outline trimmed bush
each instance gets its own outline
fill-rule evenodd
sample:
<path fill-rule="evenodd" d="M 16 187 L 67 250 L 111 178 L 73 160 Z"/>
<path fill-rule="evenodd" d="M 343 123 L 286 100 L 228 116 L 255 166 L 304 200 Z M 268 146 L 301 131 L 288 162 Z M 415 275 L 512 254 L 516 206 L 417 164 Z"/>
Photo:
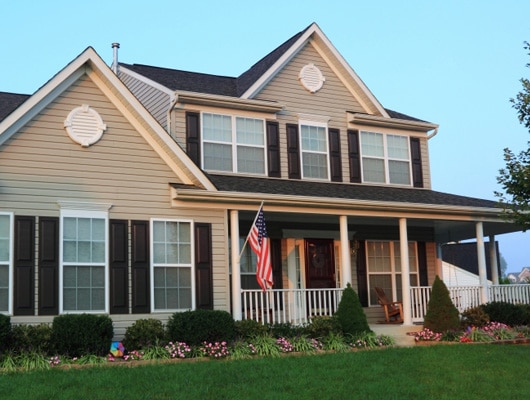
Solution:
<path fill-rule="evenodd" d="M 460 322 L 458 309 L 453 304 L 448 290 L 443 281 L 436 275 L 432 288 L 431 296 L 427 307 L 427 311 L 424 320 L 424 327 L 436 333 L 442 333 L 448 331 L 460 329 Z"/>
<path fill-rule="evenodd" d="M 481 306 L 476 306 L 478 307 L 473 307 L 466 310 L 462 313 L 461 327 L 466 328 L 470 326 L 482 327 L 489 323 L 490 319 L 488 315 Z"/>
<path fill-rule="evenodd" d="M 306 326 L 305 331 L 308 336 L 315 339 L 321 339 L 330 335 L 331 334 L 337 334 L 342 332 L 341 326 L 336 317 L 322 316 L 316 316 L 311 318 L 310 324 Z"/>
<path fill-rule="evenodd" d="M 8 348 L 10 343 L 12 330 L 11 324 L 10 317 L 3 314 L 0 314 L 0 352 L 2 352 Z"/>
<path fill-rule="evenodd" d="M 14 325 L 12 328 L 12 337 L 10 349 L 17 354 L 29 353 L 33 352 L 47 354 L 50 352 L 50 348 L 52 329 L 50 325 L 43 323 L 38 325 Z"/>
<path fill-rule="evenodd" d="M 113 336 L 113 326 L 110 317 L 103 315 L 99 316 L 90 314 L 68 314 L 55 317 L 52 326 L 52 333 L 51 340 L 53 349 L 59 354 L 71 357 L 78 357 L 92 355 L 103 356 L 108 355 Z"/>
<path fill-rule="evenodd" d="M 506 302 L 491 302 L 486 304 L 481 305 L 481 307 L 488 315 L 491 321 L 497 322 L 512 326 L 528 325 L 530 322 L 530 306 L 525 304 L 514 304 Z"/>
<path fill-rule="evenodd" d="M 349 283 L 344 290 L 335 315 L 339 323 L 344 335 L 357 335 L 366 332 L 371 332 L 367 319 L 357 294 L 353 289 Z"/>
<path fill-rule="evenodd" d="M 240 339 L 245 340 L 252 337 L 257 336 L 266 335 L 268 332 L 268 327 L 254 320 L 247 319 L 245 320 L 235 321 L 236 336 Z"/>
<path fill-rule="evenodd" d="M 300 326 L 296 326 L 288 322 L 284 323 L 275 323 L 269 325 L 269 331 L 273 337 L 277 338 L 284 337 L 293 337 L 301 335 L 304 333 L 304 328 Z"/>
<path fill-rule="evenodd" d="M 232 341 L 235 337 L 236 330 L 234 318 L 228 312 L 219 310 L 206 310 L 198 309 L 198 310 L 174 313 L 170 318 L 167 324 L 168 339 L 172 341 L 184 342 L 190 345 L 201 345 L 204 341 L 211 342 Z"/>
<path fill-rule="evenodd" d="M 161 342 L 165 341 L 166 337 L 166 332 L 161 320 L 150 318 L 148 319 L 141 319 L 136 321 L 129 327 L 127 329 L 122 343 L 127 350 L 147 349 L 148 348 L 157 345 Z"/>

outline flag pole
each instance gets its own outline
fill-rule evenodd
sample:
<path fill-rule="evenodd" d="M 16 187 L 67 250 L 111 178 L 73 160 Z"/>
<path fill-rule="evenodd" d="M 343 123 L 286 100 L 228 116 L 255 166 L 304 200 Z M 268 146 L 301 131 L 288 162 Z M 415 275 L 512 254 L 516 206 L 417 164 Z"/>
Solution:
<path fill-rule="evenodd" d="M 264 203 L 264 200 L 263 200 L 257 212 L 248 234 L 242 247 L 238 258 L 238 261 L 240 261 L 242 255 L 248 241 L 249 236 L 251 231 L 252 231 L 252 228 L 256 222 L 257 219 L 259 214 L 259 210 L 263 207 Z"/>

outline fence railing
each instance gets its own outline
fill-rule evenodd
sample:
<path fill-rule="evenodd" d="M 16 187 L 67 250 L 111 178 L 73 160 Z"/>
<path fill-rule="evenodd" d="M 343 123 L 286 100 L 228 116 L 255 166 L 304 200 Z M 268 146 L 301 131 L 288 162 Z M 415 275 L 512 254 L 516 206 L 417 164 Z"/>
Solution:
<path fill-rule="evenodd" d="M 342 293 L 343 289 L 339 288 L 328 288 L 326 289 L 276 289 L 266 292 L 259 290 L 242 290 L 243 319 L 251 319 L 266 323 L 288 323 L 299 324 L 308 323 L 313 316 L 331 316 L 336 312 Z"/>
<path fill-rule="evenodd" d="M 265 292 L 258 290 L 241 290 L 242 296 L 243 319 L 251 319 L 265 323 L 285 323 L 302 324 L 310 322 L 311 318 L 315 316 L 332 316 L 337 310 L 343 288 L 325 288 L 323 289 L 275 289 Z M 530 304 L 530 284 L 512 285 L 491 285 L 487 287 L 488 301 L 502 301 L 516 304 L 521 303 Z M 448 288 L 453 303 L 460 312 L 481 305 L 481 286 L 455 286 Z M 427 311 L 427 306 L 430 299 L 431 286 L 416 286 L 410 288 L 412 322 L 422 322 Z"/>

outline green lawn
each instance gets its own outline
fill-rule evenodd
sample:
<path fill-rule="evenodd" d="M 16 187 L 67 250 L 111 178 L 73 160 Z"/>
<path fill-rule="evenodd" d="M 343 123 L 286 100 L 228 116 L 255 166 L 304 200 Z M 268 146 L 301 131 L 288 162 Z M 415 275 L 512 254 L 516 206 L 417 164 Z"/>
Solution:
<path fill-rule="evenodd" d="M 302 356 L 285 356 L 277 358 L 259 358 L 238 361 L 228 360 L 187 361 L 131 367 L 95 367 L 79 369 L 54 369 L 46 371 L 0 375 L 0 399 L 232 399 L 469 399 L 527 399 L 530 391 L 526 378 L 530 369 L 530 345 L 455 344 L 347 352 L 343 353 Z"/>

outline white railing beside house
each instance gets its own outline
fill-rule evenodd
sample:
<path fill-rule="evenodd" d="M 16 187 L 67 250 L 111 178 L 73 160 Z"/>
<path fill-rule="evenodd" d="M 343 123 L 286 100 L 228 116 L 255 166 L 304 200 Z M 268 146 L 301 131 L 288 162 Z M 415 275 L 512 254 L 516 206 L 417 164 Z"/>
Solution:
<path fill-rule="evenodd" d="M 260 290 L 242 290 L 243 319 L 252 319 L 260 322 L 269 323 L 286 323 L 301 324 L 308 323 L 313 316 L 331 316 L 336 312 L 342 293 L 343 289 L 339 288 L 327 288 L 323 289 L 274 289 L 267 292 Z"/>
<path fill-rule="evenodd" d="M 312 316 L 331 316 L 336 312 L 344 288 L 325 288 L 323 289 L 274 289 L 267 292 L 260 290 L 242 290 L 243 319 L 251 319 L 266 323 L 285 323 L 302 324 L 309 323 Z M 519 285 L 512 284 L 508 285 L 488 285 L 488 301 L 501 301 L 516 304 L 522 303 L 530 304 L 530 284 L 523 284 Z M 481 305 L 481 286 L 455 286 L 448 288 L 452 301 L 460 312 Z M 411 300 L 411 312 L 412 322 L 416 323 L 423 322 L 432 289 L 430 286 L 416 286 L 410 288 Z"/>

